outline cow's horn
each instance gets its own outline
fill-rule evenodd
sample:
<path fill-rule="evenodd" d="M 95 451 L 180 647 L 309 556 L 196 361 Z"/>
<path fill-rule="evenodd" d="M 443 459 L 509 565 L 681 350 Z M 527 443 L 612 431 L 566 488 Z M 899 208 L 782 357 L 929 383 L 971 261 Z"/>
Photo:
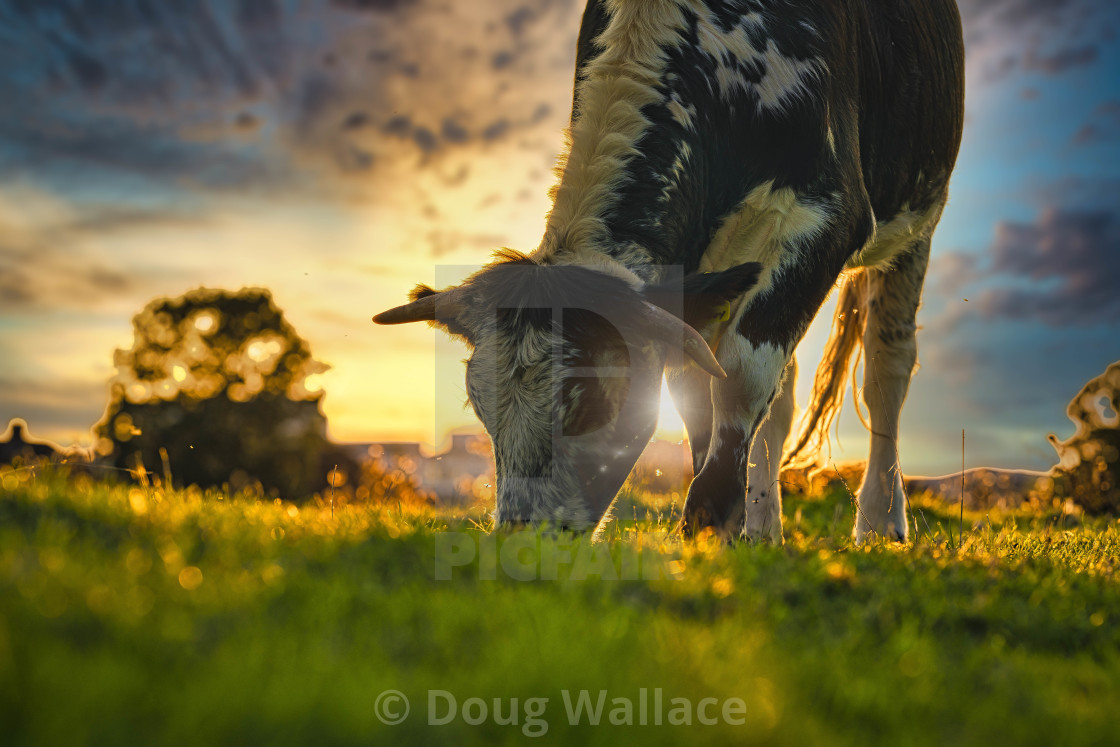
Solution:
<path fill-rule="evenodd" d="M 436 321 L 440 319 L 449 319 L 458 315 L 463 310 L 459 297 L 461 292 L 458 288 L 428 295 L 410 303 L 385 311 L 373 317 L 375 324 L 390 325 L 424 321 Z"/>
<path fill-rule="evenodd" d="M 727 374 L 721 367 L 707 343 L 695 329 L 671 313 L 649 302 L 645 302 L 645 316 L 655 338 L 674 346 L 679 347 L 705 371 L 717 378 L 726 378 Z"/>

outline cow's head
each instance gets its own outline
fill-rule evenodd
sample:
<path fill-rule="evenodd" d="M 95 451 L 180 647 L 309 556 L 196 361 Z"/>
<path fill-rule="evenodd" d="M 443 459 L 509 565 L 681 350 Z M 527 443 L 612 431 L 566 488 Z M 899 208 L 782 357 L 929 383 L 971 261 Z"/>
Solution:
<path fill-rule="evenodd" d="M 461 284 L 440 292 L 421 285 L 412 293 L 412 302 L 377 315 L 373 320 L 384 325 L 426 320 L 465 340 L 473 351 L 467 363 L 466 387 L 470 403 L 492 439 L 497 472 L 497 521 L 502 524 L 547 521 L 577 530 L 599 523 L 656 428 L 662 374 L 666 365 L 696 365 L 717 378 L 725 375 L 699 329 L 719 320 L 730 302 L 755 285 L 760 267 L 753 262 L 724 272 L 692 276 L 678 282 L 640 289 L 612 275 L 586 267 L 541 265 L 523 256 L 508 254 Z"/>

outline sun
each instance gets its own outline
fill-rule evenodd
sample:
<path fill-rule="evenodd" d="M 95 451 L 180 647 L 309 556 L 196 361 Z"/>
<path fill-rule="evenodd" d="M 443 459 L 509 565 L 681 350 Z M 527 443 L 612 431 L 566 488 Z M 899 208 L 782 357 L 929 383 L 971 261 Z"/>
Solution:
<path fill-rule="evenodd" d="M 658 423 L 655 438 L 673 441 L 679 441 L 685 437 L 685 427 L 675 407 L 665 379 L 663 378 L 661 387 Z"/>

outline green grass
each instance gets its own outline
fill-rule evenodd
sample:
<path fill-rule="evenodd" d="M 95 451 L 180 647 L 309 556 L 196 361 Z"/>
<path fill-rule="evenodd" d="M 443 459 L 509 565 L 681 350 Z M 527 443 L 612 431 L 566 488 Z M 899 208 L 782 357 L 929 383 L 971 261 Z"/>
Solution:
<path fill-rule="evenodd" d="M 842 487 L 817 498 L 786 498 L 786 546 L 725 546 L 708 537 L 684 543 L 671 533 L 672 508 L 632 495 L 620 515 L 643 519 L 608 526 L 605 545 L 563 535 L 486 534 L 484 511 L 449 513 L 399 506 L 330 508 L 87 483 L 6 471 L 0 501 L 0 727 L 6 744 L 197 743 L 201 744 L 522 743 L 526 697 L 545 698 L 546 742 L 673 744 L 694 742 L 817 744 L 1101 744 L 1117 740 L 1116 705 L 1120 700 L 1120 524 L 1103 518 L 1064 529 L 1061 515 L 967 516 L 961 543 L 956 508 L 918 500 L 920 534 L 911 545 L 850 544 L 851 502 Z M 705 726 L 610 726 L 611 698 L 639 699 L 660 687 L 667 715 L 671 698 L 742 698 L 746 724 Z M 435 689 L 487 700 L 490 718 L 475 727 L 458 717 L 446 726 L 427 725 L 427 691 Z M 609 691 L 601 725 L 569 724 L 561 691 Z M 375 715 L 376 697 L 387 688 L 404 692 L 412 711 L 401 725 L 385 726 Z M 501 726 L 492 719 L 493 699 L 518 698 L 519 726 Z M 478 557 L 451 568 L 450 540 Z"/>

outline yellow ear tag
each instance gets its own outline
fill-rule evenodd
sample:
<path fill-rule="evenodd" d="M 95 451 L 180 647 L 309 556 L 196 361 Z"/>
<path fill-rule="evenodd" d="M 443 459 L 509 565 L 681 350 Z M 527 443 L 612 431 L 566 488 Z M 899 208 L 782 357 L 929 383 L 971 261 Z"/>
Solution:
<path fill-rule="evenodd" d="M 731 306 L 729 302 L 725 302 L 716 308 L 718 322 L 727 322 L 730 318 L 731 310 Z"/>

